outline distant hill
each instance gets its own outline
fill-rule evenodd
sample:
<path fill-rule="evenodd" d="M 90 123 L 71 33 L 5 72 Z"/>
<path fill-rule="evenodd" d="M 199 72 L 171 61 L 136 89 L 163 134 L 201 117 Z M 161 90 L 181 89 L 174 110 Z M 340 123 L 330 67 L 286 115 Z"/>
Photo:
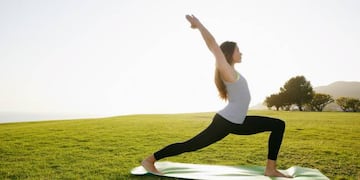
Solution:
<path fill-rule="evenodd" d="M 321 86 L 315 87 L 313 88 L 316 93 L 322 93 L 331 95 L 334 99 L 336 99 L 343 96 L 344 97 L 348 97 L 359 98 L 360 100 L 360 82 L 339 81 L 338 81 L 325 86 Z M 340 110 L 336 103 L 332 103 L 328 105 L 328 107 L 324 110 L 327 110 L 332 111 L 332 110 L 336 111 Z M 250 109 L 266 109 L 268 108 L 261 103 L 251 107 Z"/>
<path fill-rule="evenodd" d="M 342 96 L 347 97 L 360 98 L 360 82 L 351 82 L 341 81 L 337 81 L 326 86 L 322 86 L 316 87 L 314 89 L 315 92 L 319 93 L 323 93 L 331 95 L 335 99 Z"/>
<path fill-rule="evenodd" d="M 359 98 L 360 100 L 360 82 L 350 82 L 342 81 L 338 81 L 325 86 L 314 87 L 314 91 L 317 93 L 322 93 L 331 95 L 335 101 L 338 97 L 346 97 Z M 324 108 L 324 111 L 342 111 L 340 107 L 334 102 L 335 103 L 331 103 Z"/>

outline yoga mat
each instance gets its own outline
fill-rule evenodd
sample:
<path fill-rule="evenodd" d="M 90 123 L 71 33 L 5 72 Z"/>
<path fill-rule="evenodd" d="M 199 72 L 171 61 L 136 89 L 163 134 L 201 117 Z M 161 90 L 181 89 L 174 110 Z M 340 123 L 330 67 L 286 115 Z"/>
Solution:
<path fill-rule="evenodd" d="M 141 166 L 136 167 L 131 170 L 131 174 L 139 176 L 148 175 L 160 176 L 178 178 L 187 179 L 210 180 L 219 180 L 217 179 L 226 180 L 230 180 L 234 179 L 239 180 L 254 180 L 285 179 L 289 178 L 282 178 L 268 177 L 263 175 L 265 167 L 259 166 L 232 166 L 218 165 L 196 164 L 183 163 L 167 162 L 156 162 L 155 165 L 159 171 L 163 172 L 163 175 L 158 175 L 152 174 L 148 172 Z M 298 180 L 330 180 L 326 176 L 322 174 L 319 170 L 315 169 L 293 166 L 288 169 L 284 170 L 278 170 L 284 174 L 290 175 L 295 177 L 291 179 Z"/>

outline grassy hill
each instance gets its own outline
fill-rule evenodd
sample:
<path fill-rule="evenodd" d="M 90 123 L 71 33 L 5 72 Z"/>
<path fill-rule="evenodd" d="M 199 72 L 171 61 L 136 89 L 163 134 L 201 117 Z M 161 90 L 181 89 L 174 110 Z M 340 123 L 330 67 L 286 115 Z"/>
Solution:
<path fill-rule="evenodd" d="M 186 140 L 196 134 L 203 129 L 210 123 L 213 113 L 197 113 L 195 114 L 154 115 L 139 115 L 83 120 L 35 122 L 0 124 L 0 179 L 141 179 L 128 174 L 130 169 L 139 165 L 140 161 L 147 155 L 170 143 Z M 331 179 L 356 179 L 360 177 L 360 113 L 324 112 L 285 112 L 263 111 L 251 111 L 250 114 L 264 115 L 276 117 L 286 120 L 287 128 L 279 158 L 279 168 L 286 169 L 294 165 L 319 169 L 323 173 Z M 169 158 L 164 160 L 181 162 L 232 165 L 265 165 L 267 149 L 268 132 L 250 136 L 239 136 L 231 135 L 219 142 L 199 151 Z M 148 177 L 145 179 L 159 179 L 152 177 Z"/>

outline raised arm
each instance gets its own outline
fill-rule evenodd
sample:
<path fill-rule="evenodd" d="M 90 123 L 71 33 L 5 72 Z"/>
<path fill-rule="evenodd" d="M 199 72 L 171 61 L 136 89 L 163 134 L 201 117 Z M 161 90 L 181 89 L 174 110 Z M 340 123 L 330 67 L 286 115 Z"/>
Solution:
<path fill-rule="evenodd" d="M 209 49 L 213 54 L 215 56 L 216 62 L 216 67 L 220 72 L 222 79 L 228 82 L 232 82 L 236 81 L 236 73 L 234 68 L 226 61 L 225 57 L 215 39 L 213 36 L 197 18 L 193 15 L 186 15 L 186 19 L 191 23 L 191 28 L 199 30 L 206 44 Z"/>

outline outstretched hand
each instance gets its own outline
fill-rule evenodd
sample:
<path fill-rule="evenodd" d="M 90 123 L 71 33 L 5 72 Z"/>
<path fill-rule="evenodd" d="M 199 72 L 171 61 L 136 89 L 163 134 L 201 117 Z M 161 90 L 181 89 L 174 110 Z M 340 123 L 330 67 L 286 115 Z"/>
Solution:
<path fill-rule="evenodd" d="M 200 27 L 201 25 L 200 21 L 193 15 L 186 15 L 186 19 L 190 22 L 191 26 L 191 28 L 195 29 Z"/>

